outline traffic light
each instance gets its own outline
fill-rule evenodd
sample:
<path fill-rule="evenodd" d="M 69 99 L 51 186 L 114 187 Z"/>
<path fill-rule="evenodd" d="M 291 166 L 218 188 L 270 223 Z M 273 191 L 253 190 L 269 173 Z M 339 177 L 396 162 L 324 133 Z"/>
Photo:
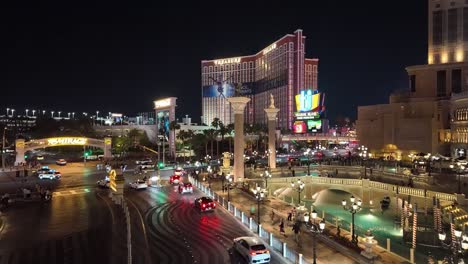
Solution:
<path fill-rule="evenodd" d="M 27 159 L 28 157 L 28 155 L 24 155 L 24 158 Z"/>
<path fill-rule="evenodd" d="M 84 152 L 84 156 L 87 157 L 92 154 L 92 151 L 90 150 L 88 150 Z"/>
<path fill-rule="evenodd" d="M 159 162 L 158 164 L 158 168 L 161 168 L 159 169 L 164 168 L 164 163 L 163 162 Z"/>

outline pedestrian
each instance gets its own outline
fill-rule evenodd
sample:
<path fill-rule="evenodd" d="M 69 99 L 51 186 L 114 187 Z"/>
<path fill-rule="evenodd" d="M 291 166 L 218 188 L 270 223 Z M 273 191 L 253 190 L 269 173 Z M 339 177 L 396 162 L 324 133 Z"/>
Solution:
<path fill-rule="evenodd" d="M 292 228 L 292 229 L 294 232 L 294 237 L 295 241 L 299 247 L 301 247 L 300 240 L 300 222 L 298 221 L 296 221 Z"/>
<path fill-rule="evenodd" d="M 291 221 L 292 217 L 292 211 L 291 211 L 287 213 L 289 214 L 288 215 L 287 220 L 288 222 Z"/>
<path fill-rule="evenodd" d="M 279 226 L 280 230 L 280 234 L 286 237 L 285 231 L 284 228 L 284 222 L 282 218 L 281 219 Z"/>
<path fill-rule="evenodd" d="M 297 213 L 295 206 L 292 210 L 292 220 L 295 221 Z"/>

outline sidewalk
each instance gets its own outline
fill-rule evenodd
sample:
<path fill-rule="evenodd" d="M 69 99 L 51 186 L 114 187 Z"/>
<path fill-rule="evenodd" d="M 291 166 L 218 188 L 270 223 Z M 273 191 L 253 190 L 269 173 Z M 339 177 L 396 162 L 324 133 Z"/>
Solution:
<path fill-rule="evenodd" d="M 313 263 L 313 235 L 303 227 L 300 237 L 301 247 L 298 246 L 294 240 L 294 234 L 292 230 L 293 221 L 287 222 L 287 214 L 294 207 L 282 201 L 274 198 L 269 198 L 260 205 L 260 218 L 262 226 L 265 230 L 273 234 L 284 242 L 292 249 L 297 252 L 302 254 L 306 263 Z M 361 263 L 371 263 L 356 252 L 339 244 L 322 234 L 316 238 L 318 238 L 316 250 L 317 258 L 317 263 L 338 263 L 342 264 Z M 230 192 L 230 200 L 233 205 L 245 212 L 250 212 L 249 216 L 257 220 L 257 202 L 252 196 L 239 189 L 232 189 Z M 408 263 L 403 259 L 395 255 L 388 253 L 381 248 L 374 248 L 374 252 L 380 256 L 372 263 L 387 264 Z M 227 192 L 221 192 L 221 182 L 212 182 L 211 185 L 217 194 L 227 199 Z M 285 225 L 286 238 L 279 233 L 279 224 L 281 217 L 284 221 Z M 335 234 L 337 229 L 333 226 L 327 224 L 327 229 L 330 233 Z M 350 238 L 350 234 L 344 230 L 341 230 L 341 235 Z M 271 214 L 273 210 L 275 213 L 275 217 L 272 221 Z"/>

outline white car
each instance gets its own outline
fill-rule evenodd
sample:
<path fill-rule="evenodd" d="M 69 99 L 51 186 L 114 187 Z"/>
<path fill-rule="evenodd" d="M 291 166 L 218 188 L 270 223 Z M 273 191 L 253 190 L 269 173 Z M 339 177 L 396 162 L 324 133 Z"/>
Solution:
<path fill-rule="evenodd" d="M 178 167 L 180 168 L 178 168 L 174 171 L 174 175 L 181 176 L 183 176 L 185 172 L 182 168 Z"/>
<path fill-rule="evenodd" d="M 61 173 L 56 171 L 52 171 L 51 169 L 51 171 L 39 173 L 38 177 L 40 178 L 38 179 L 52 179 L 50 180 L 56 179 L 60 179 L 61 175 Z"/>
<path fill-rule="evenodd" d="M 270 252 L 262 242 L 258 238 L 254 237 L 238 237 L 233 240 L 233 247 L 242 257 L 246 259 L 247 263 L 253 263 L 257 264 L 262 263 L 270 263 Z"/>
<path fill-rule="evenodd" d="M 64 159 L 60 159 L 56 161 L 56 164 L 59 165 L 63 166 L 67 164 L 66 160 Z"/>
<path fill-rule="evenodd" d="M 103 179 L 98 181 L 97 182 L 98 187 L 105 188 L 110 188 L 110 182 L 108 177 L 105 178 L 107 179 Z"/>
<path fill-rule="evenodd" d="M 148 159 L 138 160 L 135 162 L 137 166 L 138 165 L 145 163 L 152 163 L 152 160 L 150 158 L 146 158 Z"/>
<path fill-rule="evenodd" d="M 155 165 L 151 162 L 150 162 L 144 161 L 146 162 L 140 163 L 140 165 L 143 171 L 144 170 L 153 170 L 155 169 Z"/>
<path fill-rule="evenodd" d="M 147 182 L 139 179 L 134 182 L 130 183 L 130 187 L 134 189 L 146 189 L 148 187 Z"/>
<path fill-rule="evenodd" d="M 180 194 L 191 193 L 193 193 L 193 187 L 191 183 L 187 182 L 188 183 L 183 183 L 179 184 L 179 186 L 178 190 Z"/>

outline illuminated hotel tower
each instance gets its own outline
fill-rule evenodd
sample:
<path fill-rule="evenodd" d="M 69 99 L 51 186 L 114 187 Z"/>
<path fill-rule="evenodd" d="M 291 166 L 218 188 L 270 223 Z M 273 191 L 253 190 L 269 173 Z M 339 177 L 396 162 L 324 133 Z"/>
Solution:
<path fill-rule="evenodd" d="M 288 34 L 253 55 L 202 61 L 201 65 L 202 79 L 202 122 L 209 125 L 216 116 L 225 124 L 233 123 L 234 119 L 233 113 L 226 98 L 234 96 L 237 89 L 242 95 L 251 98 L 246 108 L 245 117 L 246 123 L 257 123 L 266 124 L 266 118 L 264 110 L 269 104 L 269 95 L 273 94 L 275 98 L 275 104 L 280 110 L 278 117 L 278 126 L 282 128 L 291 128 L 293 121 L 293 114 L 295 106 L 294 96 L 302 90 L 308 89 L 317 90 L 318 59 L 305 59 L 305 38 L 302 34 L 302 30 L 298 29 L 292 34 Z"/>
<path fill-rule="evenodd" d="M 465 0 L 429 0 L 429 19 L 428 60 L 428 64 L 452 63 L 459 62 L 466 62 L 468 57 L 468 2 Z"/>

